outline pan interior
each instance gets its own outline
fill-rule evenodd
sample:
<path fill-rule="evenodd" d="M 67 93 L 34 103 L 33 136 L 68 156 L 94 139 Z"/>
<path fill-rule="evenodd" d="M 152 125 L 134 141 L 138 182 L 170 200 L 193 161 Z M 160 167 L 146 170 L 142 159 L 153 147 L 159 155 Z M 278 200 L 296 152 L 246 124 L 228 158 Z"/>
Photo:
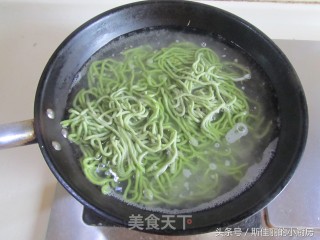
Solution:
<path fill-rule="evenodd" d="M 93 62 L 108 58 L 120 61 L 124 57 L 120 54 L 124 51 L 147 45 L 151 46 L 155 51 L 169 46 L 171 44 L 177 44 L 186 42 L 190 42 L 202 48 L 208 48 L 216 52 L 221 62 L 227 62 L 238 63 L 250 69 L 250 77 L 235 82 L 236 87 L 249 99 L 249 110 L 248 114 L 255 116 L 259 113 L 261 125 L 248 126 L 249 132 L 246 136 L 234 142 L 223 141 L 226 142 L 221 145 L 215 141 L 210 144 L 208 148 L 216 148 L 217 151 L 225 151 L 230 150 L 236 153 L 234 159 L 238 165 L 247 164 L 240 179 L 236 180 L 227 175 L 227 171 L 216 171 L 216 155 L 207 155 L 211 159 L 208 166 L 203 165 L 200 161 L 196 162 L 199 166 L 200 170 L 193 173 L 193 177 L 186 176 L 189 169 L 186 167 L 182 170 L 181 177 L 176 178 L 174 184 L 176 188 L 168 189 L 168 194 L 178 198 L 182 195 L 191 194 L 200 186 L 192 186 L 192 182 L 197 182 L 201 183 L 201 175 L 207 168 L 211 168 L 210 176 L 215 176 L 216 172 L 221 180 L 219 183 L 219 193 L 209 199 L 205 198 L 190 201 L 186 201 L 181 205 L 170 205 L 163 203 L 149 206 L 147 204 L 124 201 L 126 203 L 145 210 L 170 213 L 177 213 L 194 212 L 214 207 L 230 201 L 249 188 L 258 179 L 272 158 L 277 146 L 280 124 L 278 113 L 277 97 L 270 81 L 260 66 L 243 50 L 235 44 L 218 35 L 214 35 L 194 29 L 158 28 L 148 28 L 122 35 L 110 42 L 95 53 L 82 67 L 73 80 L 72 87 L 69 93 L 66 110 L 63 119 L 67 119 L 69 115 L 69 109 L 72 108 L 72 102 L 80 90 L 88 88 L 87 80 L 88 76 L 88 69 Z M 80 169 L 80 161 L 82 154 L 79 148 L 76 144 L 72 143 L 71 146 L 73 154 L 73 158 Z M 122 190 L 118 191 L 115 187 L 108 195 L 122 201 Z M 265 128 L 269 129 L 267 134 L 262 138 L 254 138 L 252 132 L 261 134 Z M 228 156 L 220 158 L 226 169 L 232 162 Z M 213 178 L 211 182 L 203 182 L 203 185 L 215 183 Z M 92 186 L 97 189 L 96 194 L 100 194 L 100 187 Z M 124 189 L 126 185 L 120 186 Z"/>
<path fill-rule="evenodd" d="M 296 73 L 288 60 L 278 47 L 265 35 L 252 25 L 236 16 L 222 10 L 203 4 L 195 3 L 188 1 L 146 1 L 131 4 L 108 11 L 87 22 L 70 35 L 58 48 L 51 57 L 44 70 L 38 86 L 35 101 L 35 130 L 40 149 L 49 167 L 58 180 L 78 201 L 98 214 L 120 226 L 129 226 L 129 220 L 132 215 L 146 217 L 152 214 L 160 219 L 165 215 L 160 212 L 143 211 L 141 207 L 134 207 L 112 196 L 101 194 L 100 189 L 89 182 L 82 172 L 79 162 L 81 156 L 75 147 L 68 139 L 64 138 L 60 122 L 67 117 L 66 109 L 72 96 L 73 92 L 77 92 L 77 86 L 85 87 L 80 77 L 74 78 L 97 51 L 120 36 L 127 37 L 126 33 L 136 33 L 156 27 L 168 28 L 175 30 L 185 30 L 189 33 L 206 34 L 219 42 L 224 42 L 231 49 L 243 50 L 243 54 L 250 64 L 255 66 L 252 73 L 261 74 L 266 82 L 265 86 L 261 86 L 258 81 L 246 81 L 245 92 L 249 96 L 250 83 L 255 83 L 255 88 L 262 92 L 258 98 L 263 98 L 263 92 L 267 91 L 270 96 L 266 97 L 274 114 L 279 116 L 281 129 L 276 122 L 275 137 L 279 135 L 275 153 L 262 173 L 253 184 L 238 196 L 207 210 L 192 213 L 192 223 L 185 228 L 182 224 L 175 229 L 143 230 L 163 234 L 192 234 L 210 231 L 240 221 L 265 207 L 287 184 L 297 166 L 306 142 L 308 122 L 307 106 L 303 90 Z M 206 44 L 210 45 L 210 40 L 205 40 Z M 173 209 L 170 213 L 175 214 Z M 147 43 L 143 40 L 141 44 Z M 269 155 L 273 155 L 271 150 Z"/>

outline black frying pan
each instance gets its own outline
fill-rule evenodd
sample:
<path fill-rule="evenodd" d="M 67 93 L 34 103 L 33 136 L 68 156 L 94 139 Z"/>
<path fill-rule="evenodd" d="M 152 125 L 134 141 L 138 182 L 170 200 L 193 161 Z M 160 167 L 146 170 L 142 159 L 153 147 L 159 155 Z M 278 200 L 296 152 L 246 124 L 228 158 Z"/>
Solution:
<path fill-rule="evenodd" d="M 60 122 L 65 116 L 68 99 L 75 77 L 81 68 L 95 52 L 112 40 L 127 33 L 156 27 L 165 28 L 173 28 L 196 31 L 222 37 L 243 49 L 262 69 L 271 81 L 277 96 L 279 117 L 281 122 L 278 145 L 275 155 L 259 179 L 247 190 L 237 197 L 219 206 L 192 214 L 192 224 L 187 224 L 185 231 L 182 224 L 175 224 L 176 230 L 169 228 L 162 230 L 143 230 L 163 234 L 191 234 L 209 231 L 235 223 L 257 212 L 270 202 L 285 186 L 294 172 L 303 151 L 307 135 L 307 109 L 305 97 L 297 75 L 285 56 L 273 42 L 255 27 L 241 19 L 225 11 L 205 5 L 191 2 L 179 1 L 149 1 L 126 5 L 106 12 L 92 19 L 80 27 L 74 32 L 62 43 L 51 57 L 42 74 L 36 94 L 34 112 L 34 128 L 36 137 L 44 157 L 51 170 L 58 180 L 67 190 L 71 194 L 85 206 L 118 226 L 128 226 L 129 216 L 141 214 L 144 218 L 152 214 L 163 220 L 162 213 L 145 211 L 126 204 L 112 197 L 102 195 L 99 189 L 91 184 L 82 173 L 77 156 L 72 145 L 62 135 Z M 26 138 L 28 142 L 32 133 L 29 123 L 29 131 Z"/>

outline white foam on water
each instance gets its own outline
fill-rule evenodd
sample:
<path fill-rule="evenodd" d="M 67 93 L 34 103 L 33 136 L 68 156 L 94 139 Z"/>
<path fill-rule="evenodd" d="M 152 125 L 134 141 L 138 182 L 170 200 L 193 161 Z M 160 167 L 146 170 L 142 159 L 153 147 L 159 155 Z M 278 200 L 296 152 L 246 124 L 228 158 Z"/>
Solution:
<path fill-rule="evenodd" d="M 126 203 L 130 206 L 134 206 L 143 210 L 152 211 L 163 213 L 178 214 L 196 212 L 208 209 L 220 205 L 237 197 L 238 196 L 250 187 L 258 180 L 272 158 L 273 158 L 275 149 L 277 148 L 278 138 L 276 138 L 272 141 L 271 141 L 264 151 L 260 162 L 254 164 L 248 168 L 246 174 L 241 180 L 238 185 L 231 190 L 219 196 L 212 201 L 200 204 L 196 207 L 184 209 L 167 209 L 158 207 L 154 207 L 154 208 L 135 203 L 132 203 L 124 201 Z M 121 195 L 112 190 L 108 195 L 112 196 L 122 201 L 123 200 Z"/>

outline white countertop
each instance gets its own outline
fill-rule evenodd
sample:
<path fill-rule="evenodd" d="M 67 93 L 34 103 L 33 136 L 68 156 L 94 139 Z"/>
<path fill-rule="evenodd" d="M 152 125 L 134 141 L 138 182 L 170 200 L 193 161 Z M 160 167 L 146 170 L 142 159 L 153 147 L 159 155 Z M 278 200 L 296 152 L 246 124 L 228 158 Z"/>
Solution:
<path fill-rule="evenodd" d="M 0 1 L 0 124 L 3 123 L 29 119 L 33 117 L 33 103 L 37 84 L 43 69 L 49 58 L 58 45 L 77 27 L 87 20 L 104 11 L 116 6 L 131 2 L 122 0 L 115 3 L 95 0 L 64 0 L 22 0 L 18 1 Z M 0 239 L 13 239 L 17 240 L 28 239 L 44 239 L 56 183 L 55 179 L 47 167 L 37 145 L 23 147 L 0 151 Z M 201 1 L 230 11 L 247 20 L 258 27 L 273 39 L 315 40 L 320 41 L 320 4 L 261 3 L 249 2 Z"/>

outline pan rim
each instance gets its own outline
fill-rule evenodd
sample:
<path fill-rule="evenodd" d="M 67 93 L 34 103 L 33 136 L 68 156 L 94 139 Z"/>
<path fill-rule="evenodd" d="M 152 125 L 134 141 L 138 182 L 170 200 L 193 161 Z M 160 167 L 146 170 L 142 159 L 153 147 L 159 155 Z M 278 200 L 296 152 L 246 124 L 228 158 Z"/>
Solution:
<path fill-rule="evenodd" d="M 101 209 L 93 205 L 70 186 L 68 182 L 63 178 L 50 159 L 50 154 L 46 146 L 46 142 L 43 136 L 44 134 L 41 122 L 42 110 L 43 109 L 42 104 L 44 96 L 42 91 L 46 84 L 48 74 L 50 74 L 52 64 L 67 44 L 83 30 L 108 15 L 111 15 L 122 10 L 146 4 L 183 3 L 180 1 L 147 1 L 134 3 L 121 6 L 103 13 L 86 22 L 69 35 L 60 45 L 49 60 L 40 79 L 36 94 L 35 101 L 34 115 L 35 119 L 35 131 L 41 151 L 49 167 L 57 179 L 66 189 L 73 196 L 85 206 L 89 208 L 119 225 L 126 226 L 127 224 L 123 221 L 112 215 L 108 215 Z M 273 198 L 280 193 L 280 192 L 289 181 L 294 171 L 298 165 L 299 161 L 297 159 L 294 164 L 292 164 L 286 176 L 282 180 L 280 185 L 272 191 L 268 198 L 252 207 L 250 211 L 238 216 L 237 218 L 231 219 L 227 222 L 221 223 L 221 227 L 226 226 L 236 222 L 240 219 L 247 217 L 260 210 Z M 300 95 L 302 108 L 301 113 L 304 117 L 304 121 L 301 127 L 304 130 L 299 143 L 300 148 L 295 151 L 297 151 L 296 158 L 300 159 L 306 142 L 307 136 L 308 121 L 307 106 L 304 94 L 301 85 L 295 72 L 290 63 L 288 66 L 291 71 L 292 79 L 296 81 L 294 84 L 300 86 Z M 212 8 L 233 19 L 238 20 L 242 24 L 249 28 L 261 37 L 272 47 L 274 51 L 278 51 L 280 58 L 289 63 L 289 61 L 278 47 L 265 35 L 259 30 L 239 17 L 220 9 L 210 6 Z M 209 231 L 216 228 L 216 226 L 206 226 L 202 228 L 192 229 L 186 231 L 162 232 L 155 232 L 158 234 L 192 234 Z M 208 7 L 208 5 L 187 1 L 182 4 L 193 4 Z"/>

